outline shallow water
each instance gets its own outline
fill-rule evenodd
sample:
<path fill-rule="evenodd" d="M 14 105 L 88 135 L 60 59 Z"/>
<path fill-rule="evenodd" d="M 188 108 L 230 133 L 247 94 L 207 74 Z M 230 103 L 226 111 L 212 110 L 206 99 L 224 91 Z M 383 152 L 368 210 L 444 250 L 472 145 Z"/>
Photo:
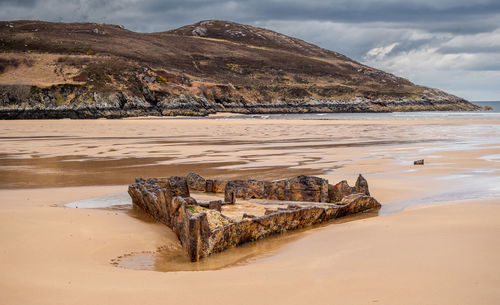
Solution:
<path fill-rule="evenodd" d="M 128 184 L 136 177 L 183 175 L 193 170 L 206 177 L 279 179 L 299 174 L 322 175 L 339 179 L 345 178 L 337 173 L 349 171 L 353 164 L 362 164 L 364 160 L 396 160 L 404 165 L 411 164 L 413 158 L 434 158 L 437 152 L 490 149 L 482 157 L 484 161 L 494 162 L 500 145 L 500 126 L 496 124 L 417 124 L 330 124 L 331 120 L 321 121 L 300 120 L 291 122 L 287 120 L 240 120 L 236 121 L 210 120 L 194 124 L 188 120 L 177 121 L 167 120 L 115 120 L 79 121 L 63 120 L 59 121 L 0 121 L 0 189 Z M 369 174 L 369 170 L 362 169 L 358 171 Z"/>
<path fill-rule="evenodd" d="M 65 207 L 74 208 L 84 208 L 88 209 L 95 208 L 102 208 L 117 207 L 128 206 L 130 209 L 132 205 L 132 201 L 127 192 L 121 192 L 119 193 L 109 194 L 109 195 L 98 197 L 85 199 L 71 202 L 64 205 Z"/>
<path fill-rule="evenodd" d="M 246 116 L 236 115 L 233 116 L 229 115 L 224 117 L 224 119 L 298 119 L 321 120 L 403 120 L 407 121 L 418 120 L 483 120 L 485 121 L 500 120 L 500 101 L 484 101 L 480 102 L 472 102 L 481 107 L 489 106 L 494 109 L 488 111 L 484 110 L 470 112 L 456 111 L 432 111 L 410 112 L 397 112 L 375 113 L 322 113 L 300 114 L 273 114 L 251 115 Z"/>
<path fill-rule="evenodd" d="M 268 237 L 258 241 L 244 244 L 212 255 L 197 262 L 191 262 L 180 245 L 176 247 L 166 248 L 161 248 L 154 252 L 149 252 L 127 253 L 118 258 L 111 260 L 113 264 L 121 268 L 158 271 L 164 272 L 181 271 L 199 271 L 216 270 L 243 265 L 258 259 L 269 256 L 288 244 L 292 242 L 300 239 L 328 225 L 343 223 L 377 216 L 377 212 L 375 211 L 346 217 L 310 227 Z M 136 216 L 142 211 L 131 210 L 130 213 L 136 217 L 146 217 L 144 216 Z"/>
<path fill-rule="evenodd" d="M 319 175 L 335 183 L 346 178 L 352 186 L 357 175 L 361 173 L 369 180 L 372 194 L 384 205 L 379 214 L 394 213 L 414 206 L 453 200 L 500 197 L 500 123 L 489 119 L 479 119 L 473 123 L 459 122 L 472 117 L 455 119 L 459 116 L 443 113 L 366 114 L 362 117 L 375 119 L 390 115 L 389 123 L 376 123 L 359 121 L 335 123 L 339 114 L 319 114 L 284 116 L 282 120 L 271 119 L 237 119 L 171 120 L 161 119 L 115 120 L 6 121 L 0 122 L 0 189 L 108 185 L 124 185 L 124 192 L 68 203 L 67 207 L 113 209 L 121 213 L 130 213 L 130 202 L 125 186 L 138 177 L 184 175 L 193 170 L 206 177 L 219 177 L 223 179 L 250 178 L 270 180 L 284 178 L 300 174 Z M 181 248 L 163 249 L 153 253 L 133 253 L 113 262 L 122 267 L 155 270 L 213 270 L 243 264 L 273 252 L 312 230 L 278 236 L 268 241 L 254 243 L 219 254 L 195 264 L 188 263 Z M 400 123 L 409 115 L 413 118 L 443 117 L 437 122 Z M 413 166 L 413 160 L 425 159 L 425 166 Z M 482 116 L 491 118 L 498 114 L 489 113 Z M 325 120 L 309 119 L 324 116 Z"/>

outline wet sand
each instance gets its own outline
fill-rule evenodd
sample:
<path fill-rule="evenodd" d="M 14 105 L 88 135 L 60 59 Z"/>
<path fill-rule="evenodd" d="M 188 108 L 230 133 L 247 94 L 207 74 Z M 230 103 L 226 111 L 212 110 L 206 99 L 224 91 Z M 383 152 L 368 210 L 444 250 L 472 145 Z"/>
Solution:
<path fill-rule="evenodd" d="M 2 272 L 0 279 L 0 304 L 170 304 L 219 303 L 251 304 L 260 303 L 285 304 L 309 303 L 380 304 L 496 304 L 500 298 L 500 205 L 498 184 L 500 164 L 499 122 L 457 122 L 249 120 L 220 120 L 25 121 L 0 123 L 0 201 L 0 261 Z M 111 263 L 116 259 L 130 253 L 149 255 L 161 249 L 179 249 L 176 237 L 167 227 L 132 216 L 127 211 L 110 209 L 76 209 L 62 207 L 67 202 L 123 192 L 133 176 L 185 174 L 191 170 L 196 170 L 206 176 L 276 179 L 300 173 L 317 174 L 334 181 L 347 178 L 351 184 L 360 171 L 368 179 L 372 193 L 384 206 L 380 216 L 324 226 L 275 239 L 259 248 L 249 249 L 249 257 L 227 268 L 198 272 L 160 272 L 120 268 Z M 412 160 L 426 158 L 426 166 L 413 167 Z"/>

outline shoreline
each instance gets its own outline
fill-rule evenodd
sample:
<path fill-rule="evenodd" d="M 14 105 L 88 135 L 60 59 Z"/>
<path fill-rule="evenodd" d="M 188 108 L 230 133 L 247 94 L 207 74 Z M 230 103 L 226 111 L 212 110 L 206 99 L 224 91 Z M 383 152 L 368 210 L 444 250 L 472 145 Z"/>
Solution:
<path fill-rule="evenodd" d="M 4 272 L 0 279 L 2 304 L 92 304 L 105 302 L 122 305 L 142 303 L 155 304 L 173 303 L 194 304 L 215 300 L 219 303 L 254 304 L 263 300 L 275 304 L 311 303 L 382 304 L 457 304 L 495 304 L 500 296 L 500 265 L 497 258 L 500 254 L 500 197 L 498 191 L 500 121 L 418 121 L 351 121 L 221 119 L 217 120 L 120 120 L 0 121 L 0 135 L 3 139 L 0 161 L 0 185 L 21 185 L 25 189 L 0 189 L 0 263 Z M 122 209 L 88 209 L 60 207 L 65 203 L 123 192 L 136 176 L 167 176 L 195 171 L 206 177 L 279 179 L 292 176 L 296 173 L 318 174 L 334 183 L 345 178 L 352 185 L 359 172 L 368 180 L 371 194 L 391 213 L 313 228 L 293 236 L 285 235 L 260 246 L 245 248 L 220 259 L 226 261 L 235 260 L 239 263 L 229 268 L 200 272 L 161 272 L 116 268 L 113 263 L 120 259 L 143 255 L 142 265 L 166 264 L 152 256 L 159 251 L 179 249 L 179 243 L 174 233 L 166 226 L 145 220 Z M 430 200 L 400 211 L 400 204 L 416 199 L 424 200 L 427 196 Z M 458 200 L 462 196 L 483 194 L 493 196 L 488 199 Z M 455 200 L 435 204 L 434 195 Z M 413 166 L 413 159 L 426 159 L 425 166 Z M 111 186 L 67 186 L 98 184 L 103 181 L 115 184 Z M 37 185 L 66 186 L 47 188 L 32 188 Z"/>
<path fill-rule="evenodd" d="M 366 111 L 365 109 L 345 111 L 341 111 L 325 108 L 311 111 L 310 109 L 302 111 L 235 111 L 231 110 L 225 111 L 217 111 L 202 113 L 196 113 L 192 111 L 185 113 L 174 113 L 163 115 L 159 113 L 131 114 L 121 114 L 119 110 L 107 109 L 100 110 L 104 113 L 102 115 L 92 114 L 77 115 L 78 109 L 66 109 L 60 110 L 56 108 L 44 110 L 37 109 L 33 110 L 38 114 L 23 113 L 25 109 L 0 108 L 0 121 L 35 120 L 125 120 L 158 119 L 210 119 L 259 116 L 314 115 L 352 115 L 403 114 L 413 113 L 420 114 L 422 113 L 435 114 L 458 113 L 463 114 L 469 113 L 476 114 L 496 114 L 480 106 L 476 109 L 455 109 L 451 108 L 437 109 L 430 107 L 411 108 L 405 109 L 397 107 L 393 109 Z M 58 112 L 62 112 L 61 116 Z"/>

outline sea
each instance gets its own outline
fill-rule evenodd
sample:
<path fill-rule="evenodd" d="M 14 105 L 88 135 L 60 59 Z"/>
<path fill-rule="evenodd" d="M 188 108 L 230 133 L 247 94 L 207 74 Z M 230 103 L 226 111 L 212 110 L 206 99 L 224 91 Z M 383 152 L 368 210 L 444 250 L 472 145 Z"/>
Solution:
<path fill-rule="evenodd" d="M 500 101 L 477 101 L 472 103 L 482 107 L 490 106 L 493 110 L 467 111 L 432 111 L 410 112 L 395 112 L 373 113 L 313 113 L 291 114 L 268 114 L 238 115 L 229 115 L 221 117 L 216 116 L 200 118 L 201 119 L 307 119 L 316 120 L 320 119 L 325 120 L 462 120 L 495 121 L 500 120 Z"/>

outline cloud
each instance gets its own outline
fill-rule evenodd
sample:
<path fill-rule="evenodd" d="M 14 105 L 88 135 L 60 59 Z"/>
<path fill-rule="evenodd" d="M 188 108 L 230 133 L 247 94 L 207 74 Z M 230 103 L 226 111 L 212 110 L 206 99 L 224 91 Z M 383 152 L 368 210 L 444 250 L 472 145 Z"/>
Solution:
<path fill-rule="evenodd" d="M 378 47 L 371 49 L 367 52 L 365 56 L 365 60 L 378 60 L 378 61 L 382 60 L 400 43 L 392 43 L 392 44 L 382 47 Z"/>
<path fill-rule="evenodd" d="M 500 76 L 500 24 L 490 26 L 493 30 L 478 32 L 469 30 L 449 32 L 436 30 L 428 30 L 429 24 L 417 26 L 410 23 L 378 22 L 348 23 L 325 21 L 267 21 L 255 23 L 258 25 L 271 28 L 315 43 L 326 48 L 336 50 L 370 66 L 407 78 L 415 83 L 441 89 L 466 98 L 470 100 L 500 100 L 500 87 L 498 83 Z"/>
<path fill-rule="evenodd" d="M 476 34 L 470 35 L 458 35 L 454 36 L 445 43 L 444 42 L 440 48 L 440 52 L 445 53 L 498 53 L 500 49 L 500 29 L 490 32 Z"/>
<path fill-rule="evenodd" d="M 365 63 L 383 70 L 391 72 L 406 78 L 410 79 L 416 83 L 445 90 L 472 100 L 496 100 L 500 95 L 500 88 L 497 83 L 500 78 L 500 53 L 463 52 L 449 53 L 442 53 L 440 47 L 431 46 L 436 43 L 430 43 L 417 48 L 405 51 L 395 52 L 393 48 L 388 56 L 370 56 L 368 53 L 364 58 Z"/>
<path fill-rule="evenodd" d="M 500 60 L 500 2 L 496 0 L 369 0 L 235 0 L 229 1 L 213 0 L 0 0 L 0 20 L 33 19 L 53 21 L 92 22 L 120 24 L 131 30 L 147 32 L 167 30 L 206 19 L 224 19 L 269 28 L 342 53 L 349 57 L 380 69 L 408 78 L 413 82 L 443 89 L 470 99 L 500 99 L 500 89 L 497 83 Z"/>

